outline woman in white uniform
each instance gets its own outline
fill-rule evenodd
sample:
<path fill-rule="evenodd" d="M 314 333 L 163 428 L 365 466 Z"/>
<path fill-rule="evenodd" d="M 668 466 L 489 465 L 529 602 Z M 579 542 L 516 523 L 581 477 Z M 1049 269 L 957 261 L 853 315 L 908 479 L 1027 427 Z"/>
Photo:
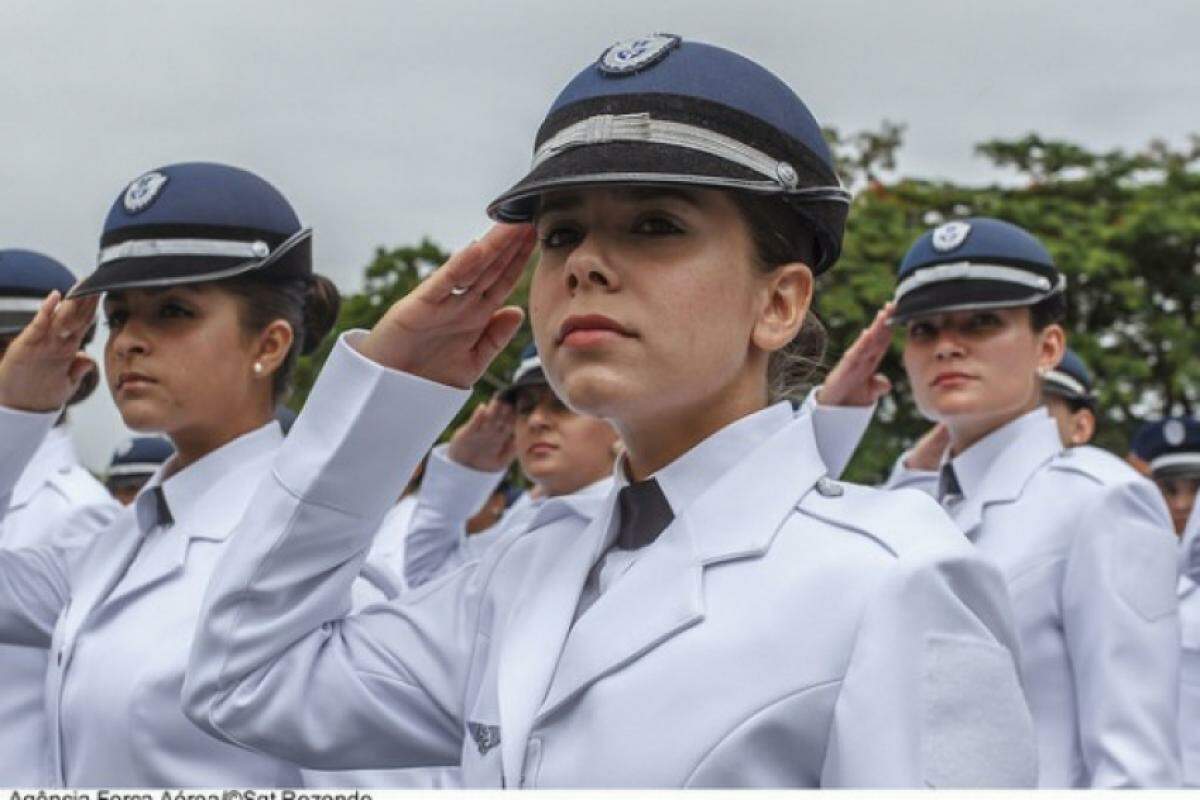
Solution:
<path fill-rule="evenodd" d="M 572 409 L 610 420 L 627 448 L 603 508 L 581 534 L 550 510 L 478 561 L 412 592 L 406 600 L 343 618 L 346 595 L 380 516 L 397 493 L 395 461 L 415 463 L 522 320 L 519 309 L 501 306 L 535 244 L 527 225 L 503 225 L 461 251 L 366 333 L 350 334 L 339 343 L 210 588 L 183 694 L 187 714 L 215 735 L 316 765 L 459 763 L 468 786 L 832 786 L 1027 785 L 1034 780 L 1031 724 L 1016 675 L 1010 612 L 999 574 L 976 554 L 930 500 L 919 493 L 893 494 L 832 482 L 817 451 L 810 414 L 796 418 L 786 397 L 801 361 L 815 350 L 804 331 L 813 277 L 836 261 L 847 204 L 816 122 L 791 90 L 757 64 L 718 47 L 657 35 L 615 45 L 562 92 L 539 134 L 533 172 L 491 206 L 493 216 L 520 224 L 535 218 L 542 251 L 529 296 L 534 334 L 550 384 Z"/>
<path fill-rule="evenodd" d="M 103 486 L 79 463 L 63 413 L 47 433 L 6 496 L 0 496 L 0 509 L 8 509 L 0 523 L 0 547 L 9 550 L 40 546 L 73 544 L 60 538 L 69 531 L 65 523 L 72 515 L 93 513 L 106 516 L 109 502 Z M 44 649 L 0 643 L 0 671 L 5 685 L 0 701 L 0 786 L 36 786 L 42 781 L 49 751 L 43 707 L 47 657 Z M 0 358 L 13 339 L 31 320 L 44 298 L 55 290 L 66 293 L 76 280 L 65 266 L 43 254 L 21 249 L 0 250 Z M 67 405 L 73 405 L 87 398 L 96 385 L 98 377 L 92 372 Z"/>
<path fill-rule="evenodd" d="M 924 489 L 939 499 L 968 539 L 1003 570 L 1013 602 L 1020 639 L 1024 684 L 1037 725 L 1041 787 L 1177 786 L 1181 780 L 1176 726 L 1179 618 L 1174 594 L 1175 556 L 1166 509 L 1154 487 L 1117 458 L 1095 447 L 1065 447 L 1058 426 L 1043 404 L 1043 383 L 1064 354 L 1063 278 L 1042 244 L 1020 227 L 992 218 L 953 221 L 924 234 L 910 249 L 900 267 L 893 320 L 905 327 L 904 364 L 920 411 L 945 429 L 947 449 L 933 473 L 928 471 L 932 437 L 897 463 L 889 485 Z"/>
<path fill-rule="evenodd" d="M 95 367 L 78 348 L 91 325 L 101 291 L 109 332 L 104 352 L 107 382 L 126 426 L 142 431 L 160 431 L 171 439 L 177 451 L 129 507 L 107 506 L 106 513 L 72 517 L 59 534 L 84 537 L 78 546 L 0 552 L 0 640 L 49 653 L 45 708 L 50 747 L 47 783 L 70 786 L 124 786 L 299 785 L 302 779 L 295 764 L 211 739 L 182 716 L 178 701 L 190 642 L 204 589 L 235 525 L 270 465 L 283 437 L 272 417 L 299 352 L 316 346 L 336 315 L 337 290 L 311 272 L 310 237 L 283 196 L 261 178 L 230 166 L 192 163 L 163 167 L 134 180 L 116 200 L 105 222 L 98 268 L 63 301 L 54 292 L 0 362 L 0 496 L 8 494 L 84 374 Z"/>
<path fill-rule="evenodd" d="M 1178 583 L 1182 637 L 1180 716 L 1180 737 L 1183 756 L 1183 768 L 1184 786 L 1200 788 L 1200 506 L 1194 506 L 1181 542 L 1181 575 Z M 1193 456 L 1200 460 L 1200 440 L 1193 450 Z"/>

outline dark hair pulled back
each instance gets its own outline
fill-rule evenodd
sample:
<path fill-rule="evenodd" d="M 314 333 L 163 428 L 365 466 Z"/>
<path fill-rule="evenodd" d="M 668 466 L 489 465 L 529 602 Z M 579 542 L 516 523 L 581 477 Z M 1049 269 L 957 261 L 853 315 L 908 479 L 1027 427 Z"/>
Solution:
<path fill-rule="evenodd" d="M 777 197 L 736 192 L 731 194 L 749 228 L 758 269 L 768 274 L 785 264 L 798 262 L 813 265 L 817 245 L 815 233 L 810 223 L 785 201 Z M 770 401 L 802 400 L 822 368 L 828 341 L 826 329 L 814 311 L 810 308 L 795 338 L 786 346 L 771 354 L 768 363 L 768 388 Z"/>
<path fill-rule="evenodd" d="M 217 284 L 240 300 L 240 320 L 245 331 L 252 335 L 258 334 L 275 321 L 282 319 L 291 326 L 294 336 L 293 344 L 280 367 L 272 377 L 273 400 L 278 403 L 286 399 L 299 355 L 314 352 L 337 321 L 341 298 L 336 286 L 328 279 L 319 275 L 287 281 L 267 280 L 250 273 L 222 281 Z"/>

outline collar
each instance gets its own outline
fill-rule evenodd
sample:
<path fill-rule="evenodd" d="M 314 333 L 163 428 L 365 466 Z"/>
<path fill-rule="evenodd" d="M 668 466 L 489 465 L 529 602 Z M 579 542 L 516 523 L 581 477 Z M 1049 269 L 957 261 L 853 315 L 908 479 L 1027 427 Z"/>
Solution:
<path fill-rule="evenodd" d="M 744 459 L 762 443 L 794 420 L 794 412 L 789 402 L 780 402 L 739 419 L 719 430 L 652 475 L 657 481 L 677 517 L 686 511 L 688 507 L 726 473 Z M 626 459 L 623 455 L 613 471 L 617 489 L 630 484 L 626 470 Z"/>
<path fill-rule="evenodd" d="M 60 425 L 51 429 L 20 476 L 13 490 L 11 501 L 13 507 L 24 505 L 30 501 L 35 493 L 56 473 L 65 472 L 79 464 L 70 436 L 65 426 Z"/>
<path fill-rule="evenodd" d="M 175 459 L 175 455 L 159 467 L 135 499 L 133 506 L 139 528 L 144 535 L 160 523 L 159 496 L 164 500 L 173 523 L 180 524 L 203 512 L 216 517 L 222 508 L 231 509 L 240 516 L 244 508 L 227 495 L 231 491 L 237 491 L 234 487 L 249 483 L 249 487 L 242 486 L 242 492 L 253 491 L 258 481 L 245 481 L 240 478 L 241 468 L 263 456 L 273 454 L 284 440 L 278 422 L 272 421 L 266 425 L 242 435 L 208 454 L 199 460 L 164 480 L 162 476 Z M 221 499 L 203 503 L 219 484 Z M 205 526 L 213 528 L 208 533 L 218 532 L 221 526 Z M 236 476 L 238 481 L 224 485 L 230 478 Z"/>
<path fill-rule="evenodd" d="M 996 429 L 951 460 L 957 478 L 965 499 L 985 500 L 1000 481 L 1015 479 L 1023 485 L 1028 476 L 1050 456 L 1063 450 L 1057 428 L 1045 407 L 1041 406 Z M 1002 470 L 995 467 L 1002 457 L 1004 461 Z"/>

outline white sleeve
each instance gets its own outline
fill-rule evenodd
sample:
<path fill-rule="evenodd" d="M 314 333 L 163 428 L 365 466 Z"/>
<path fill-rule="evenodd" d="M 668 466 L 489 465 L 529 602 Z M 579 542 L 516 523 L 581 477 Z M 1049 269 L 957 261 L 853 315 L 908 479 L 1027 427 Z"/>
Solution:
<path fill-rule="evenodd" d="M 1181 781 L 1180 750 L 1177 723 L 1180 669 L 1180 631 L 1177 594 L 1177 547 L 1165 506 L 1154 485 L 1140 479 L 1106 489 L 1100 501 L 1089 506 L 1068 556 L 1063 585 L 1063 625 L 1074 674 L 1082 753 L 1092 787 L 1178 787 Z"/>
<path fill-rule="evenodd" d="M 483 582 L 476 569 L 464 569 L 392 603 L 373 605 L 348 618 L 352 588 L 379 523 L 423 455 L 469 394 L 382 367 L 356 353 L 344 337 L 336 346 L 303 410 L 277 456 L 272 476 L 262 484 L 213 574 L 200 615 L 182 695 L 183 709 L 192 720 L 214 736 L 316 769 L 362 769 L 457 764 L 461 756 L 463 704 L 479 623 Z"/>
<path fill-rule="evenodd" d="M 463 552 L 466 547 L 466 522 L 481 509 L 503 477 L 504 472 L 482 472 L 456 463 L 447 456 L 448 445 L 435 447 L 430 454 L 417 496 L 417 504 L 412 515 L 404 547 L 405 579 L 409 587 L 415 588 L 468 560 Z"/>
<path fill-rule="evenodd" d="M 956 554 L 903 560 L 864 612 L 836 703 L 821 780 L 821 787 L 997 788 L 1034 787 L 1038 778 L 1034 726 L 1021 686 L 1011 608 L 1002 576 L 973 551 Z"/>
<path fill-rule="evenodd" d="M 48 533 L 46 545 L 34 548 L 0 549 L 0 643 L 40 647 L 48 646 L 60 612 L 70 597 L 70 565 L 96 534 L 110 523 L 116 512 L 115 504 L 94 504 L 66 510 L 60 518 L 45 523 L 56 527 Z M 0 530 L 11 501 L 13 490 L 22 473 L 53 425 L 59 413 L 35 414 L 0 407 Z"/>
<path fill-rule="evenodd" d="M 853 456 L 872 419 L 876 409 L 876 403 L 869 406 L 834 406 L 822 405 L 816 400 L 820 387 L 811 390 L 796 415 L 812 413 L 815 437 L 820 455 L 826 466 L 830 477 L 838 479 Z"/>

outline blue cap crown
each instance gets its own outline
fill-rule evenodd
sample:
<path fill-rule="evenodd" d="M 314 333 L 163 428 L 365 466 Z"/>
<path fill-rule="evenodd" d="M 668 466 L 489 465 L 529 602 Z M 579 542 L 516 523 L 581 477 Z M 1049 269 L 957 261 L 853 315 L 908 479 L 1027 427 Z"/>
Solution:
<path fill-rule="evenodd" d="M 1066 349 L 1058 365 L 1045 376 L 1043 383 L 1044 391 L 1074 400 L 1092 401 L 1094 384 L 1091 374 L 1083 360 L 1072 350 Z"/>
<path fill-rule="evenodd" d="M 129 440 L 115 451 L 110 462 L 108 478 L 151 474 L 174 454 L 174 448 L 170 441 L 160 436 L 142 436 Z"/>
<path fill-rule="evenodd" d="M 894 319 L 899 322 L 923 314 L 965 309 L 1031 305 L 1063 289 L 1065 282 L 1049 253 L 1037 238 L 1020 227 L 998 219 L 976 217 L 947 222 L 923 234 L 910 248 L 899 265 L 895 298 L 897 307 Z"/>

